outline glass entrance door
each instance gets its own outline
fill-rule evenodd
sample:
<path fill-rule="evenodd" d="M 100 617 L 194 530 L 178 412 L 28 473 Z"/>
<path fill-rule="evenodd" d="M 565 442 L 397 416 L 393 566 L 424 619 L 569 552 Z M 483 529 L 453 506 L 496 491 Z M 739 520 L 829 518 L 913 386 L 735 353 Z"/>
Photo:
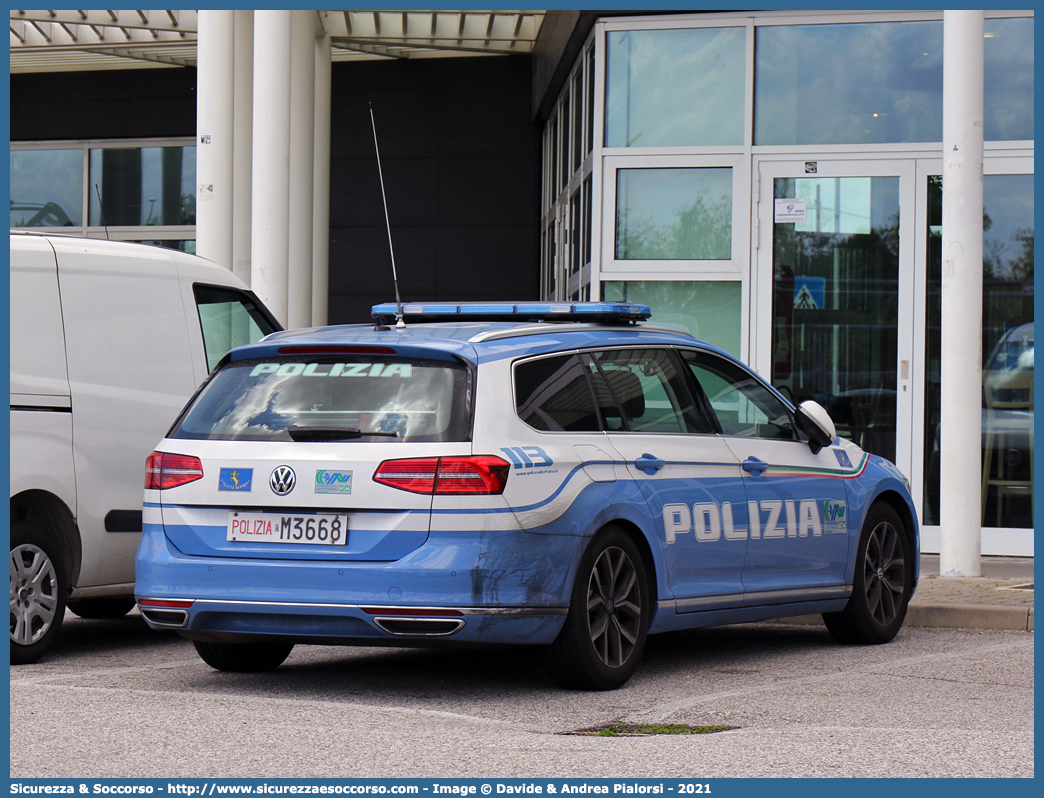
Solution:
<path fill-rule="evenodd" d="M 870 452 L 897 463 L 907 475 L 911 467 L 913 223 L 913 163 L 887 162 L 762 162 L 760 166 L 757 289 L 757 366 L 794 405 L 811 398 L 827 408 L 840 434 Z"/>

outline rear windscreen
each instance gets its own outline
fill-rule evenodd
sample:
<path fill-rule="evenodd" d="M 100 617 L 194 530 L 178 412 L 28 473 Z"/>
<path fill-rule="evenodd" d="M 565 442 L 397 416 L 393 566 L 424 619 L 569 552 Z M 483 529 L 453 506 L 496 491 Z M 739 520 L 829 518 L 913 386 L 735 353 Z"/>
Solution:
<path fill-rule="evenodd" d="M 319 357 L 312 355 L 236 361 L 216 373 L 177 422 L 169 437 L 194 439 L 298 441 L 465 441 L 470 422 L 466 399 L 468 375 L 465 365 L 448 361 L 366 356 Z"/>

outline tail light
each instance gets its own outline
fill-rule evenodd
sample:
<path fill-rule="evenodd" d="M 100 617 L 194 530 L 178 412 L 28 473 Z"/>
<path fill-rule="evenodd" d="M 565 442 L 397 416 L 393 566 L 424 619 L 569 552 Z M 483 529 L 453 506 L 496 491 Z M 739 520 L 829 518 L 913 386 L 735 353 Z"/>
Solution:
<path fill-rule="evenodd" d="M 183 485 L 201 479 L 204 475 L 201 462 L 198 457 L 158 452 L 153 452 L 146 460 L 145 489 L 152 489 L 163 490 Z"/>
<path fill-rule="evenodd" d="M 434 495 L 499 495 L 504 491 L 510 467 L 509 463 L 496 456 L 471 456 L 465 457 L 418 458 L 383 461 L 373 476 L 375 482 L 410 492 Z"/>

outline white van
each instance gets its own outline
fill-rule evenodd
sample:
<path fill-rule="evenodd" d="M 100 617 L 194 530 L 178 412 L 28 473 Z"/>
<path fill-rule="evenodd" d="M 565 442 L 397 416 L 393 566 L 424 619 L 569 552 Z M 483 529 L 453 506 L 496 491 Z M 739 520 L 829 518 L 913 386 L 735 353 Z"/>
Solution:
<path fill-rule="evenodd" d="M 260 339 L 281 326 L 241 281 L 225 269 L 197 257 L 161 247 L 11 231 L 10 258 L 10 401 L 11 664 L 31 663 L 44 654 L 57 638 L 66 606 L 82 618 L 120 618 L 134 606 L 134 559 L 142 529 L 142 491 L 145 461 L 198 386 L 231 347 Z"/>

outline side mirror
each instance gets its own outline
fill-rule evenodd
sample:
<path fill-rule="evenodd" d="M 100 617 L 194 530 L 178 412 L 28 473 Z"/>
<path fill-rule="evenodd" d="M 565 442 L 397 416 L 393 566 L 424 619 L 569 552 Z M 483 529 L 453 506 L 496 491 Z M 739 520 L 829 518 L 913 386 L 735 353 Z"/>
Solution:
<path fill-rule="evenodd" d="M 836 430 L 834 424 L 826 410 L 816 402 L 811 400 L 806 400 L 799 405 L 795 413 L 795 423 L 799 430 L 809 437 L 808 444 L 813 454 L 818 454 L 821 449 L 832 444 L 836 436 Z"/>

